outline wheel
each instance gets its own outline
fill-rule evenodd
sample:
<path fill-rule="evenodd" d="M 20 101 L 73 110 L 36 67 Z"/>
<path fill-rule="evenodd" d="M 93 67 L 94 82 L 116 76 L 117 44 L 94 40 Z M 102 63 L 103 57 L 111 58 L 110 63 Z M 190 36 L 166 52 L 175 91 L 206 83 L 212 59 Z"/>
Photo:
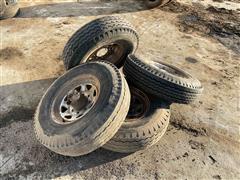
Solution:
<path fill-rule="evenodd" d="M 172 0 L 145 0 L 145 3 L 147 7 L 152 8 L 160 6 L 163 6 L 171 1 Z"/>
<path fill-rule="evenodd" d="M 17 0 L 0 0 L 0 20 L 3 19 L 5 19 L 13 17 L 18 13 L 19 9 Z"/>
<path fill-rule="evenodd" d="M 89 153 L 100 147 L 113 137 L 125 119 L 130 105 L 130 92 L 127 84 L 123 76 L 115 66 L 106 62 L 90 62 L 74 68 L 56 80 L 47 91 L 39 103 L 35 116 L 34 125 L 35 133 L 37 138 L 44 146 L 57 153 L 68 156 L 77 156 Z"/>
<path fill-rule="evenodd" d="M 163 101 L 155 100 L 143 92 L 138 89 L 132 87 L 130 88 L 131 94 L 131 103 L 129 111 L 126 119 L 114 137 L 103 146 L 106 149 L 113 151 L 124 153 L 128 153 L 137 151 L 151 146 L 158 142 L 165 132 L 168 126 L 170 117 L 170 109 L 169 105 Z"/>
<path fill-rule="evenodd" d="M 127 22 L 123 19 L 119 17 L 111 16 L 107 16 L 95 20 L 87 24 L 74 33 L 67 43 L 64 49 L 63 54 L 64 65 L 67 70 L 72 68 L 81 63 L 92 60 L 106 60 L 114 64 L 119 68 L 123 65 L 126 58 L 128 54 L 133 53 L 137 49 L 138 43 L 138 36 L 135 30 L 132 25 Z"/>
<path fill-rule="evenodd" d="M 132 83 L 134 86 L 139 88 L 146 92 L 171 102 L 187 104 L 195 100 L 202 92 L 203 88 L 198 80 L 194 78 L 189 74 L 178 68 L 168 64 L 154 61 L 150 61 L 146 63 L 142 61 L 134 55 L 129 55 L 124 66 L 123 70 L 129 83 Z"/>

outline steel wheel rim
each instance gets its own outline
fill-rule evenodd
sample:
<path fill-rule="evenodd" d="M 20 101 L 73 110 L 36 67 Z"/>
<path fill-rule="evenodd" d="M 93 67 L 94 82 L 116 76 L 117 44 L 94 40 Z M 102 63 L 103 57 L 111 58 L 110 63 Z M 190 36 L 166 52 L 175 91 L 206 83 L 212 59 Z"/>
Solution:
<path fill-rule="evenodd" d="M 63 97 L 59 107 L 59 112 L 61 119 L 56 118 L 57 123 L 63 124 L 67 124 L 72 123 L 80 119 L 86 115 L 94 106 L 98 98 L 98 91 L 96 86 L 90 83 L 83 83 L 76 87 L 71 90 Z"/>
<path fill-rule="evenodd" d="M 175 76 L 178 76 L 184 78 L 189 78 L 189 75 L 184 72 L 181 70 L 177 68 L 170 65 L 165 64 L 163 63 L 152 61 L 151 60 L 150 65 L 156 69 L 159 69 Z"/>
<path fill-rule="evenodd" d="M 148 111 L 150 107 L 150 101 L 147 95 L 141 91 L 135 88 L 131 88 L 131 99 L 130 108 L 127 117 L 126 121 L 132 121 L 130 120 L 139 118 L 144 117 L 144 116 Z"/>
<path fill-rule="evenodd" d="M 120 63 L 125 52 L 124 53 L 124 48 L 122 44 L 116 42 L 111 44 L 105 45 L 95 50 L 90 55 L 87 59 L 87 61 L 105 60 L 106 60 L 114 64 L 118 64 Z"/>

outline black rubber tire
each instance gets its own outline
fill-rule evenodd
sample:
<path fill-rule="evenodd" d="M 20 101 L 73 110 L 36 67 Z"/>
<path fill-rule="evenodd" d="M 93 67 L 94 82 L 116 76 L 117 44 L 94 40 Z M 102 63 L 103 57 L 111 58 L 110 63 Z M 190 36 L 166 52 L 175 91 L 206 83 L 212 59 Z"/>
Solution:
<path fill-rule="evenodd" d="M 34 120 L 34 126 L 36 137 L 44 146 L 57 153 L 68 156 L 77 156 L 87 154 L 102 146 L 113 137 L 118 130 L 125 119 L 130 105 L 130 92 L 128 86 L 124 77 L 114 65 L 106 62 L 90 62 L 76 67 L 69 71 L 54 82 L 49 88 L 41 100 L 37 109 Z M 58 103 L 71 88 L 77 86 L 81 82 L 85 82 L 90 81 L 98 86 L 99 91 L 99 95 L 96 103 L 85 116 L 71 123 L 63 124 L 56 122 L 57 119 L 61 118 L 58 111 L 59 108 Z"/>
<path fill-rule="evenodd" d="M 150 61 L 146 63 L 142 61 L 134 55 L 129 55 L 124 66 L 123 71 L 126 76 L 127 81 L 143 91 L 156 96 L 170 102 L 188 104 L 194 101 L 202 92 L 203 88 L 201 85 L 200 81 L 194 78 L 189 74 L 178 68 L 168 64 L 160 62 Z M 181 74 L 181 76 L 168 72 L 161 68 L 156 68 L 149 64 L 156 63 L 170 68 L 176 71 Z"/>
<path fill-rule="evenodd" d="M 0 20 L 1 20 L 14 17 L 15 16 L 18 14 L 19 10 L 18 2 L 16 1 L 12 3 L 9 2 L 9 0 L 0 0 Z"/>
<path fill-rule="evenodd" d="M 170 115 L 170 108 L 169 104 L 150 97 L 145 94 L 149 99 L 149 106 L 143 116 L 129 119 L 128 115 L 126 119 L 118 131 L 113 138 L 104 145 L 103 148 L 113 151 L 123 153 L 129 153 L 145 149 L 153 145 L 159 141 L 166 131 L 169 123 Z M 130 105 L 130 109 L 133 108 L 134 104 Z M 132 88 L 130 88 L 131 92 L 132 94 Z"/>
<path fill-rule="evenodd" d="M 136 31 L 130 23 L 123 19 L 119 17 L 113 16 L 107 16 L 95 20 L 85 25 L 74 33 L 65 46 L 63 53 L 63 58 L 65 67 L 67 70 L 72 68 L 79 64 L 87 61 L 89 56 L 95 51 L 101 47 L 117 42 L 123 46 L 124 53 L 119 59 L 117 63 L 113 63 L 119 68 L 123 65 L 128 54 L 135 52 L 138 46 L 138 36 Z"/>
<path fill-rule="evenodd" d="M 145 3 L 148 8 L 154 8 L 160 6 L 160 7 L 165 5 L 171 1 L 172 0 L 145 0 Z"/>

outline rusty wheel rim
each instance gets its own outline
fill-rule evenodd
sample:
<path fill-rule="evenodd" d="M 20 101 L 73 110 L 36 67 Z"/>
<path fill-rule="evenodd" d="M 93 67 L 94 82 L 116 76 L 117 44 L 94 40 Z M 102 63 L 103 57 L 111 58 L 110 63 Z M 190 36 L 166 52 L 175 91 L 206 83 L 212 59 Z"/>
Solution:
<path fill-rule="evenodd" d="M 94 51 L 87 59 L 87 61 L 105 60 L 106 60 L 114 64 L 119 64 L 121 61 L 124 54 L 124 48 L 122 44 L 118 43 L 111 43 L 113 44 L 106 45 L 99 48 L 95 50 Z"/>
<path fill-rule="evenodd" d="M 125 121 L 131 121 L 131 119 L 135 119 L 139 118 L 144 117 L 144 116 L 148 111 L 150 107 L 150 101 L 147 95 L 143 92 L 138 89 L 134 88 L 132 88 L 130 89 L 131 93 L 131 99 L 130 108 L 127 116 L 127 120 Z"/>

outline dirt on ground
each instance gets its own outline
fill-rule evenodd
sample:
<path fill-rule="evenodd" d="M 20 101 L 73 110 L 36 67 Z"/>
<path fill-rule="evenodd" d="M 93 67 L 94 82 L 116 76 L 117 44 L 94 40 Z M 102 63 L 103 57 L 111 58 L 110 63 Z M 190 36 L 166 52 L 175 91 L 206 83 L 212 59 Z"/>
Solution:
<path fill-rule="evenodd" d="M 207 35 L 212 37 L 216 39 L 225 46 L 232 50 L 238 54 L 240 54 L 240 25 L 239 27 L 240 21 L 240 12 L 223 8 L 219 8 L 212 6 L 205 8 L 200 7 L 196 6 L 191 6 L 183 5 L 178 2 L 173 2 L 161 9 L 176 13 L 182 13 L 178 16 L 179 20 L 179 30 L 186 33 L 197 32 L 201 35 Z"/>
<path fill-rule="evenodd" d="M 79 3 L 73 2 L 37 2 L 20 1 L 22 11 L 18 17 L 1 21 L 0 72 L 1 76 L 0 83 L 0 179 L 157 179 L 240 179 L 240 76 L 240 25 L 239 1 L 212 1 L 206 0 L 193 3 L 187 0 L 180 0 L 169 3 L 166 7 L 147 9 L 141 1 L 114 1 L 108 2 L 88 1 Z M 189 105 L 171 104 L 171 122 L 167 132 L 159 142 L 151 148 L 131 154 L 120 154 L 101 149 L 81 157 L 70 158 L 55 154 L 44 147 L 36 140 L 33 130 L 33 116 L 37 105 L 42 95 L 54 80 L 57 77 L 65 72 L 61 57 L 64 46 L 68 39 L 75 31 L 86 23 L 98 17 L 112 14 L 120 16 L 131 22 L 136 28 L 140 36 L 140 42 L 137 54 L 146 60 L 152 60 L 163 61 L 175 65 L 192 74 L 200 80 L 204 88 L 203 95 L 193 103 Z"/>
<path fill-rule="evenodd" d="M 0 58 L 3 60 L 8 60 L 15 57 L 15 56 L 22 57 L 23 55 L 23 53 L 18 49 L 11 47 L 6 47 L 8 48 L 1 49 L 0 52 Z"/>

